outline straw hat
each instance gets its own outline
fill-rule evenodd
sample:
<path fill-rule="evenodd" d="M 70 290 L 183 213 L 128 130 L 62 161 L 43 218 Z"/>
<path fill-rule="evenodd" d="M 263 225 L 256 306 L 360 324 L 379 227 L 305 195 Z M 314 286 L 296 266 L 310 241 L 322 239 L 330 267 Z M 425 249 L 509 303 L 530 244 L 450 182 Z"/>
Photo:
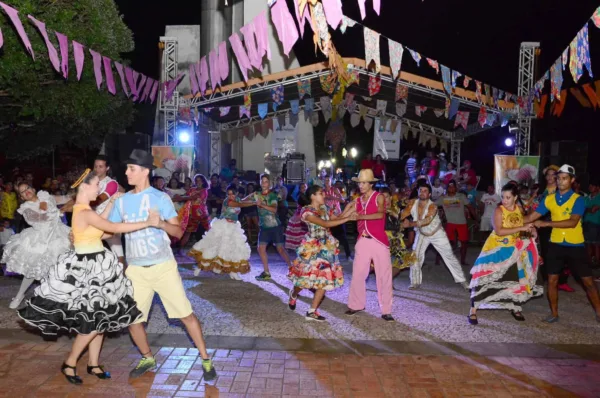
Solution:
<path fill-rule="evenodd" d="M 380 180 L 376 178 L 375 178 L 372 170 L 370 169 L 362 169 L 359 173 L 358 177 L 354 177 L 353 176 L 352 181 L 357 182 L 375 182 Z"/>

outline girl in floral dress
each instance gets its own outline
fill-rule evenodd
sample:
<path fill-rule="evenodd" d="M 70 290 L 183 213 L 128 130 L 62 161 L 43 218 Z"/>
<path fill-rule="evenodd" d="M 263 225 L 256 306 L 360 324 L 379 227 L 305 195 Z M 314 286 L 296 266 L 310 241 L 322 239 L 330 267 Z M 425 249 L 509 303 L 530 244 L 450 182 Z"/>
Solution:
<path fill-rule="evenodd" d="M 518 199 L 518 188 L 514 185 L 509 183 L 502 188 L 502 205 L 495 209 L 493 221 L 494 229 L 486 241 L 482 250 L 471 271 L 472 279 L 470 283 L 471 293 L 471 310 L 467 321 L 473 325 L 478 324 L 477 315 L 477 309 L 508 309 L 516 320 L 525 321 L 520 305 L 532 298 L 543 295 L 543 287 L 535 285 L 537 277 L 539 259 L 535 239 L 531 237 L 523 237 L 522 233 L 535 232 L 531 224 L 524 225 L 523 218 L 523 211 L 517 203 Z"/>
<path fill-rule="evenodd" d="M 196 185 L 188 189 L 184 198 L 188 200 L 178 214 L 184 216 L 189 208 L 189 217 L 186 230 L 180 242 L 181 251 L 183 254 L 183 251 L 190 238 L 191 234 L 196 232 L 201 225 L 205 232 L 210 229 L 210 219 L 207 206 L 208 192 L 208 180 L 201 173 L 193 177 Z"/>
<path fill-rule="evenodd" d="M 343 272 L 338 257 L 339 251 L 338 242 L 332 235 L 329 229 L 342 224 L 352 219 L 348 212 L 336 217 L 330 209 L 325 206 L 325 198 L 322 186 L 313 185 L 306 191 L 306 199 L 310 204 L 302 209 L 301 216 L 302 221 L 307 224 L 308 233 L 296 251 L 297 256 L 289 270 L 288 277 L 293 282 L 293 287 L 290 291 L 288 305 L 291 310 L 295 310 L 298 296 L 301 290 L 308 289 L 315 290 L 313 302 L 305 317 L 306 320 L 321 321 L 326 319 L 317 312 L 319 306 L 323 299 L 326 291 L 330 291 L 343 285 Z"/>
<path fill-rule="evenodd" d="M 227 196 L 223 203 L 220 217 L 212 221 L 210 230 L 206 233 L 200 241 L 195 244 L 189 254 L 196 260 L 198 267 L 194 273 L 197 277 L 201 271 L 211 271 L 217 274 L 226 273 L 234 280 L 241 280 L 240 274 L 247 274 L 250 270 L 249 260 L 251 255 L 251 250 L 244 232 L 239 222 L 238 217 L 242 207 L 256 206 L 251 202 L 242 202 L 236 194 L 236 189 L 234 185 L 229 185 L 226 190 Z"/>
<path fill-rule="evenodd" d="M 302 241 L 308 230 L 307 225 L 301 220 L 301 215 L 303 207 L 308 204 L 305 200 L 305 195 L 307 188 L 307 183 L 301 183 L 298 187 L 298 194 L 295 198 L 297 202 L 297 208 L 295 213 L 290 219 L 285 232 L 285 248 L 288 250 L 296 250 Z"/>

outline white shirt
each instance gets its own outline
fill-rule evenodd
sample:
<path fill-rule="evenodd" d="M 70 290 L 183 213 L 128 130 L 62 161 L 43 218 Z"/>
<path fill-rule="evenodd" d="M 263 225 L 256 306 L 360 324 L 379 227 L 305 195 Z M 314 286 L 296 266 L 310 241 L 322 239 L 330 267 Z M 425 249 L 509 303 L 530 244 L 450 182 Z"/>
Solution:
<path fill-rule="evenodd" d="M 497 206 L 501 203 L 501 199 L 499 195 L 495 194 L 490 195 L 486 193 L 482 196 L 481 201 L 484 205 L 484 212 L 481 218 L 492 218 L 495 210 Z"/>
<path fill-rule="evenodd" d="M 432 189 L 431 201 L 435 201 L 439 198 L 444 195 L 444 188 L 443 186 L 437 187 L 433 186 Z"/>
<path fill-rule="evenodd" d="M 116 181 L 107 176 L 106 177 L 102 179 L 99 183 L 100 192 L 98 196 L 100 196 L 105 193 L 109 196 L 109 198 L 105 201 L 97 206 L 95 210 L 97 214 L 102 214 L 105 209 L 108 205 L 109 204 L 109 200 L 112 195 L 108 194 L 106 191 L 107 185 L 111 182 L 115 181 L 114 182 L 118 184 Z M 117 187 L 117 191 L 118 193 L 118 189 Z"/>

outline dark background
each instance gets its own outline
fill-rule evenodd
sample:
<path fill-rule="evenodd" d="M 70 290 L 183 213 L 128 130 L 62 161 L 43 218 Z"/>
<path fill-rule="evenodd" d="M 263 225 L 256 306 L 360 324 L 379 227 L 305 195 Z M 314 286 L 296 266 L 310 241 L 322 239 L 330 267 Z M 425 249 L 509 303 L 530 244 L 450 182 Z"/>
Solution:
<path fill-rule="evenodd" d="M 377 16 L 371 8 L 371 2 L 367 0 L 367 17 L 362 23 L 388 37 L 473 78 L 510 92 L 517 93 L 519 47 L 522 41 L 539 41 L 542 49 L 537 72 L 544 73 L 568 45 L 579 30 L 583 27 L 599 4 L 588 0 L 567 1 L 551 0 L 506 0 L 501 2 L 466 0 L 382 0 L 382 16 Z M 129 55 L 136 70 L 157 78 L 159 69 L 158 39 L 164 32 L 165 25 L 188 24 L 199 25 L 201 18 L 200 1 L 171 0 L 160 7 L 152 7 L 140 0 L 117 0 L 125 21 L 135 34 L 136 50 Z M 547 142 L 563 140 L 579 141 L 590 145 L 590 154 L 586 163 L 588 171 L 595 170 L 598 164 L 593 158 L 593 148 L 599 147 L 598 117 L 595 110 L 583 107 L 569 94 L 564 113 L 560 118 L 546 115 L 544 119 L 534 121 L 531 154 L 536 154 L 539 147 L 536 141 Z M 508 134 L 507 129 L 498 128 L 484 132 L 464 141 L 462 159 L 470 159 L 486 183 L 493 177 L 493 154 L 508 151 L 503 143 Z M 339 31 L 332 34 L 335 45 L 342 56 L 364 58 L 364 43 L 362 28 L 358 25 L 342 35 Z M 295 46 L 294 51 L 303 66 L 324 59 L 315 55 L 311 31 Z M 372 133 L 366 133 L 361 126 L 355 131 L 347 130 L 347 145 L 365 149 L 363 153 L 372 149 Z M 404 53 L 402 69 L 428 78 L 441 79 L 423 58 L 419 69 L 408 54 Z M 600 31 L 591 22 L 589 26 L 592 69 L 600 63 Z M 323 143 L 324 124 L 315 130 L 317 159 L 327 157 L 327 149 Z M 357 0 L 343 0 L 343 13 L 359 22 L 360 18 Z M 146 119 L 153 116 L 153 111 L 146 108 L 140 112 L 137 123 L 140 128 L 148 126 Z M 402 150 L 419 149 L 415 140 L 402 141 Z M 567 69 L 564 73 L 563 89 L 575 86 Z M 382 64 L 389 65 L 385 41 L 382 36 Z M 586 72 L 577 85 L 592 81 Z M 564 153 L 554 161 L 569 161 L 568 154 Z M 294 2 L 287 0 L 291 11 Z M 560 145 L 566 150 L 573 145 Z M 547 82 L 545 93 L 550 90 Z"/>

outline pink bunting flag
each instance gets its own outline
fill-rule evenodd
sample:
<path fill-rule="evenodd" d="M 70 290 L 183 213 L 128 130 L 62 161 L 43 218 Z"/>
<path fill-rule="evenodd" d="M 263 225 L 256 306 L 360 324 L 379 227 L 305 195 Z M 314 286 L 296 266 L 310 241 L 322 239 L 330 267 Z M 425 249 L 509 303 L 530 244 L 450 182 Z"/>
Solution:
<path fill-rule="evenodd" d="M 244 38 L 244 43 L 250 63 L 254 68 L 258 70 L 262 70 L 262 57 L 259 57 L 257 44 L 255 38 L 255 29 L 253 21 L 248 24 L 242 27 L 240 30 Z"/>
<path fill-rule="evenodd" d="M 100 54 L 90 49 L 89 50 L 89 51 L 92 56 L 94 67 L 94 72 L 98 90 L 100 90 L 101 86 L 103 82 L 102 69 L 102 59 Z"/>
<path fill-rule="evenodd" d="M 116 88 L 114 80 L 114 76 L 112 72 L 112 63 L 111 59 L 103 55 L 102 59 L 104 68 L 104 72 L 106 77 L 107 87 L 108 90 L 111 94 L 116 95 Z"/>
<path fill-rule="evenodd" d="M 261 58 L 266 55 L 268 60 L 271 60 L 271 53 L 269 37 L 268 24 L 266 16 L 266 11 L 262 11 L 254 20 L 254 24 L 257 46 L 258 53 Z"/>
<path fill-rule="evenodd" d="M 159 85 L 159 83 L 158 81 L 154 81 L 150 95 L 150 100 L 152 104 L 154 103 L 157 97 L 157 93 Z"/>
<path fill-rule="evenodd" d="M 238 34 L 234 33 L 229 39 L 233 51 L 235 55 L 241 72 L 245 82 L 248 80 L 248 71 L 252 69 L 252 65 L 244 47 Z"/>
<path fill-rule="evenodd" d="M 39 21 L 29 14 L 28 17 L 34 24 L 38 29 L 43 37 L 48 50 L 48 53 L 50 61 L 55 70 L 60 73 L 60 62 L 58 58 L 58 54 L 56 49 L 49 39 L 46 29 L 45 23 Z"/>
<path fill-rule="evenodd" d="M 322 2 L 327 22 L 335 31 L 341 23 L 343 19 L 342 4 L 340 0 L 322 0 Z"/>
<path fill-rule="evenodd" d="M 199 87 L 202 93 L 206 92 L 209 79 L 209 73 L 208 64 L 205 56 L 201 58 L 199 68 L 199 73 L 200 77 L 199 82 Z"/>
<path fill-rule="evenodd" d="M 380 15 L 381 4 L 381 0 L 373 0 L 373 8 L 377 15 Z"/>
<path fill-rule="evenodd" d="M 141 99 L 141 98 L 143 94 L 143 89 L 145 85 L 148 80 L 148 77 L 142 74 L 141 75 L 141 79 L 136 89 L 137 94 L 134 97 L 134 101 L 142 100 Z"/>
<path fill-rule="evenodd" d="M 131 95 L 135 96 L 136 88 L 136 83 L 134 79 L 133 71 L 131 68 L 127 67 L 125 69 L 125 76 L 128 84 L 131 91 Z"/>
<path fill-rule="evenodd" d="M 314 28 L 312 23 L 312 19 L 310 15 L 309 7 L 305 7 L 303 11 L 301 16 L 300 14 L 298 0 L 294 0 L 294 7 L 296 19 L 300 28 L 300 36 L 303 37 L 306 23 L 308 21 L 309 25 L 314 32 Z"/>
<path fill-rule="evenodd" d="M 487 112 L 485 107 L 481 107 L 478 116 L 478 121 L 482 128 L 486 124 L 487 120 Z"/>
<path fill-rule="evenodd" d="M 140 74 L 136 71 L 132 69 L 133 84 L 132 91 L 134 95 L 134 97 L 137 97 L 139 95 L 138 88 L 138 82 L 139 76 Z"/>
<path fill-rule="evenodd" d="M 29 39 L 25 31 L 20 19 L 18 15 L 18 11 L 15 9 L 1 2 L 0 3 L 0 7 L 2 7 L 11 20 L 13 24 L 25 46 L 27 50 L 35 61 L 35 56 Z"/>
<path fill-rule="evenodd" d="M 118 63 L 119 62 L 114 62 L 115 68 L 116 68 L 119 75 L 122 88 L 127 97 L 131 96 L 130 95 L 129 89 L 126 83 L 124 72 L 122 64 Z"/>
<path fill-rule="evenodd" d="M 427 109 L 427 107 L 425 106 L 424 106 L 419 105 L 415 106 L 415 112 L 417 116 L 421 116 Z"/>
<path fill-rule="evenodd" d="M 183 76 L 182 74 L 178 74 L 180 75 L 174 80 L 170 80 L 166 82 L 165 83 L 165 95 L 166 101 L 170 101 L 173 97 L 173 94 L 176 88 L 180 82 Z"/>
<path fill-rule="evenodd" d="M 458 126 L 462 126 L 464 130 L 467 130 L 468 124 L 469 112 L 467 111 L 458 111 L 456 117 L 454 125 L 454 128 L 457 128 Z"/>
<path fill-rule="evenodd" d="M 155 81 L 154 79 L 148 78 L 144 89 L 143 94 L 140 100 L 140 102 L 146 102 L 154 85 Z"/>
<path fill-rule="evenodd" d="M 361 19 L 364 20 L 366 16 L 366 9 L 365 4 L 366 0 L 358 0 L 359 10 L 360 8 Z"/>
<path fill-rule="evenodd" d="M 0 48 L 4 47 L 3 46 L 4 40 L 3 42 L 3 37 L 1 29 L 0 30 Z"/>
<path fill-rule="evenodd" d="M 219 44 L 218 51 L 218 60 L 220 75 L 221 82 L 225 82 L 229 75 L 229 66 L 227 50 L 227 43 L 224 41 Z"/>
<path fill-rule="evenodd" d="M 221 85 L 221 78 L 219 68 L 219 62 L 218 55 L 215 50 L 211 50 L 209 54 L 210 77 L 213 93 L 217 88 L 217 87 Z"/>
<path fill-rule="evenodd" d="M 74 56 L 75 64 L 76 68 L 77 78 L 79 81 L 81 79 L 82 71 L 83 71 L 84 61 L 85 57 L 83 48 L 85 47 L 79 43 L 75 41 L 72 41 L 73 47 Z"/>
<path fill-rule="evenodd" d="M 189 71 L 190 87 L 193 95 L 197 94 L 199 90 L 198 87 L 198 83 L 195 64 L 191 64 L 189 67 Z"/>
<path fill-rule="evenodd" d="M 61 70 L 65 79 L 69 78 L 68 77 L 69 65 L 69 45 L 67 36 L 58 32 L 55 32 L 59 45 L 61 56 Z"/>
<path fill-rule="evenodd" d="M 299 38 L 299 35 L 292 17 L 285 1 L 278 1 L 271 6 L 271 17 L 272 21 L 275 26 L 279 39 L 282 44 L 285 55 L 288 56 L 293 46 Z"/>

